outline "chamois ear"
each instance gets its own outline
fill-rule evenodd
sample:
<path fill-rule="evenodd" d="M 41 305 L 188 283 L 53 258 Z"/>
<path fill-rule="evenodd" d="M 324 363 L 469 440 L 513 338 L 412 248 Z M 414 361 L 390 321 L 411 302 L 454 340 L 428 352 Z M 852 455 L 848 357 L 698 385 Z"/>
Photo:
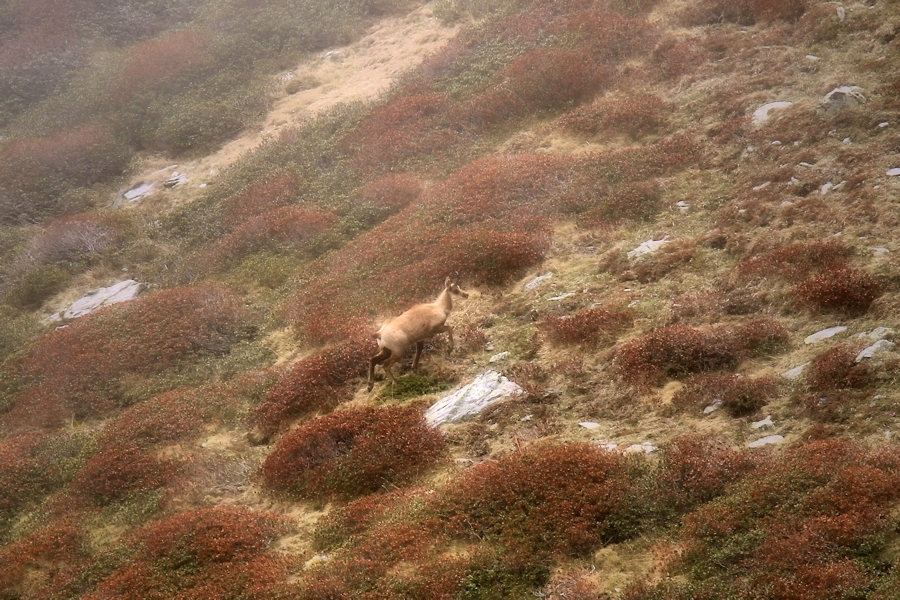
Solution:
<path fill-rule="evenodd" d="M 449 288 L 452 284 L 453 283 L 451 279 L 452 278 L 448 276 L 445 280 L 444 285 L 445 288 Z"/>

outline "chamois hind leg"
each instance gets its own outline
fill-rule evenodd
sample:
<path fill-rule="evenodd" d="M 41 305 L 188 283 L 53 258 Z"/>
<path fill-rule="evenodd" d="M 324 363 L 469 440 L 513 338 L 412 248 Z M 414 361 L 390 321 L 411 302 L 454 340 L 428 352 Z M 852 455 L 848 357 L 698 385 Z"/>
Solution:
<path fill-rule="evenodd" d="M 376 365 L 390 359 L 392 353 L 390 349 L 386 348 L 381 348 L 378 354 L 370 358 L 369 364 L 368 381 L 367 391 L 372 391 L 374 384 L 374 370 Z"/>
<path fill-rule="evenodd" d="M 412 370 L 415 371 L 418 367 L 419 362 L 423 349 L 424 345 L 424 341 L 420 341 L 416 342 L 416 348 L 414 360 L 412 364 Z"/>
<path fill-rule="evenodd" d="M 393 386 L 396 384 L 396 380 L 392 372 L 391 368 L 398 358 L 398 356 L 391 356 L 384 362 L 383 367 L 391 382 Z"/>

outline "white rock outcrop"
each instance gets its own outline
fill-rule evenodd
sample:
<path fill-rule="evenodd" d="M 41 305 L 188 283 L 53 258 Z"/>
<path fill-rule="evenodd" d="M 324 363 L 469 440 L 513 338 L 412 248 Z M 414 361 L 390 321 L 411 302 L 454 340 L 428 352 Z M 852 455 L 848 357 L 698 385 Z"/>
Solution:
<path fill-rule="evenodd" d="M 49 317 L 47 321 L 67 321 L 82 317 L 100 308 L 134 299 L 144 290 L 144 285 L 132 279 L 128 279 L 108 287 L 93 290 L 63 310 Z"/>
<path fill-rule="evenodd" d="M 660 240 L 649 240 L 642 243 L 637 247 L 627 253 L 628 258 L 632 259 L 655 252 L 664 245 L 668 243 L 668 240 L 664 238 Z"/>
<path fill-rule="evenodd" d="M 872 358 L 878 354 L 892 350 L 895 346 L 895 343 L 889 340 L 881 339 L 860 352 L 855 359 L 855 362 L 858 363 L 864 360 Z"/>
<path fill-rule="evenodd" d="M 813 344 L 834 336 L 847 330 L 847 326 L 835 326 L 817 332 L 805 338 L 804 341 L 807 344 Z"/>
<path fill-rule="evenodd" d="M 440 425 L 460 422 L 473 417 L 488 407 L 496 403 L 523 393 L 523 389 L 497 371 L 488 370 L 473 381 L 440 400 L 430 407 L 425 413 L 425 419 L 433 428 Z"/>

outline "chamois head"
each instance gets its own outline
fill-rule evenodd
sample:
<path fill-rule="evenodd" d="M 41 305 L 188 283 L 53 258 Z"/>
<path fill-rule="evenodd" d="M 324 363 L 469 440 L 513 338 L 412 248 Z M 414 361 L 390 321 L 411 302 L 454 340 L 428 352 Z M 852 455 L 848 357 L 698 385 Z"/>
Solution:
<path fill-rule="evenodd" d="M 444 285 L 445 290 L 449 291 L 452 295 L 458 296 L 462 298 L 468 298 L 469 294 L 461 289 L 458 284 L 459 275 L 457 271 L 452 276 L 448 276 L 445 280 Z"/>

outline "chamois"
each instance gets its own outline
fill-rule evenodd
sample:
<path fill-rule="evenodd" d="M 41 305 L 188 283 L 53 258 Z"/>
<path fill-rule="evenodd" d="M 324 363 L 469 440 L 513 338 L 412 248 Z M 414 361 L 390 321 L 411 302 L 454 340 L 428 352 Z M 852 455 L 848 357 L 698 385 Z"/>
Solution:
<path fill-rule="evenodd" d="M 434 302 L 415 305 L 399 316 L 385 322 L 373 336 L 378 341 L 379 353 L 370 358 L 368 376 L 368 391 L 372 391 L 374 384 L 374 369 L 377 364 L 383 364 L 384 369 L 392 384 L 397 383 L 391 371 L 392 366 L 414 343 L 416 349 L 412 369 L 417 369 L 425 340 L 439 333 L 447 332 L 449 336 L 449 352 L 453 347 L 453 338 L 452 327 L 445 324 L 453 306 L 452 296 L 456 295 L 466 299 L 469 295 L 458 287 L 458 275 L 446 278 L 443 291 Z"/>

